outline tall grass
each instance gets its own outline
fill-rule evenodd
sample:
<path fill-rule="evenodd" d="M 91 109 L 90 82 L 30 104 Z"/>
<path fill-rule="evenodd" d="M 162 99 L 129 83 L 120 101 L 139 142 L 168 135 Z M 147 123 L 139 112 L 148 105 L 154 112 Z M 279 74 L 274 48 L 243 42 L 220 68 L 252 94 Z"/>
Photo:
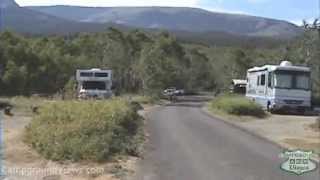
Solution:
<path fill-rule="evenodd" d="M 78 161 L 82 160 L 103 161 L 108 159 L 117 154 L 126 154 L 137 155 L 139 152 L 140 145 L 143 140 L 141 129 L 143 123 L 142 119 L 128 101 L 121 99 L 114 99 L 106 101 L 67 101 L 51 102 L 46 104 L 39 109 L 39 114 L 35 116 L 31 123 L 26 129 L 26 141 L 41 154 L 48 159 L 60 161 L 61 160 L 67 160 Z"/>
<path fill-rule="evenodd" d="M 236 115 L 242 115 L 253 116 L 262 118 L 262 117 L 266 116 L 266 112 L 263 110 L 261 106 L 250 100 L 242 96 L 232 95 L 223 95 L 216 98 L 209 103 L 210 108 L 219 110 L 229 114 Z"/>

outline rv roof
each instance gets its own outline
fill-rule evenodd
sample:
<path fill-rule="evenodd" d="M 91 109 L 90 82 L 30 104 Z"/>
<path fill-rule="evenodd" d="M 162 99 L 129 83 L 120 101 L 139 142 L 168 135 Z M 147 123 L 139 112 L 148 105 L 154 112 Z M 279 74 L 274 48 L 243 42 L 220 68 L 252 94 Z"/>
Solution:
<path fill-rule="evenodd" d="M 248 72 L 253 72 L 264 71 L 268 70 L 269 71 L 282 70 L 295 71 L 299 71 L 310 72 L 310 68 L 301 66 L 287 66 L 271 65 L 264 65 L 266 66 L 259 67 L 255 67 L 248 70 Z"/>
<path fill-rule="evenodd" d="M 79 69 L 76 71 L 83 72 L 109 72 L 112 70 L 103 70 L 95 68 L 93 69 Z"/>

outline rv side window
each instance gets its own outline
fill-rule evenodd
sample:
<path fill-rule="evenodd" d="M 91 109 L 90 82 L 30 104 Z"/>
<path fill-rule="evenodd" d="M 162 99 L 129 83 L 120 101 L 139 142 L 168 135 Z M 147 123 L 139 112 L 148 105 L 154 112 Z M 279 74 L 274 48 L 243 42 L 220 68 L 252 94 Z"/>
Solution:
<path fill-rule="evenodd" d="M 261 86 L 264 86 L 266 83 L 266 77 L 264 73 L 262 76 L 261 74 Z"/>
<path fill-rule="evenodd" d="M 95 73 L 95 77 L 109 77 L 109 74 L 107 73 Z"/>
<path fill-rule="evenodd" d="M 92 77 L 93 75 L 93 73 L 89 72 L 81 72 L 80 75 L 82 77 Z"/>
<path fill-rule="evenodd" d="M 257 86 L 261 85 L 260 84 L 260 76 L 258 76 L 257 79 Z"/>

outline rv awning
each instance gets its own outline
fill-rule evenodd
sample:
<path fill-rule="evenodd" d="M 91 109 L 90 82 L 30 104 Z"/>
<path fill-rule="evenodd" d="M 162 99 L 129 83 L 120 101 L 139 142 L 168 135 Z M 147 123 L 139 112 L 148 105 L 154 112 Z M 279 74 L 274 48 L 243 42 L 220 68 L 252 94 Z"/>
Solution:
<path fill-rule="evenodd" d="M 233 79 L 232 82 L 234 85 L 246 85 L 247 83 L 247 81 L 245 80 L 237 79 Z"/>

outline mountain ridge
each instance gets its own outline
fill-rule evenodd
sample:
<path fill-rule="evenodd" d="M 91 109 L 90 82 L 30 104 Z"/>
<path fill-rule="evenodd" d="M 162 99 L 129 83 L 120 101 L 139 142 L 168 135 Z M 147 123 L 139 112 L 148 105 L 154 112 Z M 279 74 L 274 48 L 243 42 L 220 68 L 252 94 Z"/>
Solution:
<path fill-rule="evenodd" d="M 99 32 L 104 30 L 111 26 L 110 24 L 89 23 L 77 22 L 72 21 L 53 16 L 23 8 L 19 7 L 6 7 L 8 8 L 2 9 L 1 14 L 4 17 L 1 17 L 2 22 L 0 24 L 0 30 L 2 31 L 7 30 L 14 31 L 19 33 L 39 35 L 44 34 L 70 34 L 82 32 Z"/>
<path fill-rule="evenodd" d="M 301 28 L 287 21 L 248 15 L 213 12 L 199 8 L 177 7 L 158 7 L 154 6 L 146 7 L 95 7 L 67 6 L 60 5 L 56 6 L 33 6 L 25 7 L 33 10 L 52 15 L 62 18 L 82 22 L 86 22 L 103 23 L 110 22 L 138 28 L 165 29 L 171 31 L 178 31 L 201 32 L 201 33 L 214 31 L 225 32 L 239 35 L 254 36 L 259 36 L 287 38 L 291 38 L 297 36 L 302 32 Z"/>
<path fill-rule="evenodd" d="M 302 30 L 298 27 L 285 21 L 247 15 L 223 13 L 215 13 L 197 8 L 177 7 L 94 7 L 68 6 L 33 6 L 21 7 L 13 0 L 0 0 L 1 11 L 0 15 L 5 16 L 0 18 L 0 30 L 12 30 L 20 33 L 33 35 L 64 35 L 85 32 L 99 32 L 104 31 L 110 27 L 115 27 L 124 31 L 138 29 L 152 33 L 157 33 L 165 30 L 175 35 L 178 39 L 182 41 L 215 45 L 231 45 L 236 46 L 240 45 L 270 47 L 280 42 L 285 42 L 301 34 Z M 249 17 L 249 26 L 241 22 Z M 220 21 L 209 23 L 211 18 L 216 19 L 220 19 Z M 211 28 L 211 26 L 224 27 L 222 28 Z M 142 19 L 142 23 L 134 21 Z M 237 23 L 238 18 L 242 21 Z M 200 21 L 201 26 L 197 27 Z M 129 23 L 124 22 L 129 20 Z"/>

